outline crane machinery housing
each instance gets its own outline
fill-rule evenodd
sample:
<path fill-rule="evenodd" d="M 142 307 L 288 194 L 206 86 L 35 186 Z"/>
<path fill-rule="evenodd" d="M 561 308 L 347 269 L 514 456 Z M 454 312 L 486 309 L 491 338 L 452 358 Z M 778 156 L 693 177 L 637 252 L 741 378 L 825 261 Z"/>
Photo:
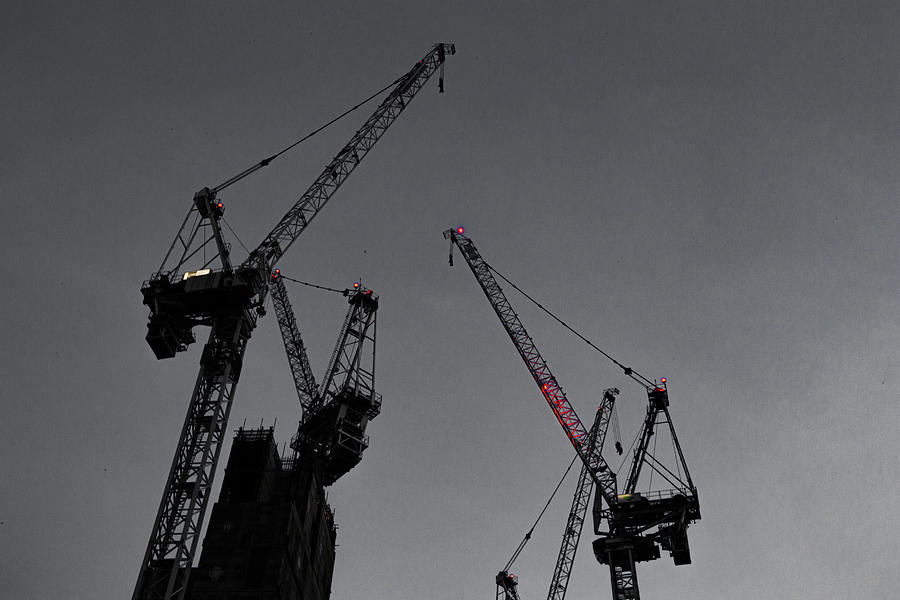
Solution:
<path fill-rule="evenodd" d="M 135 586 L 133 600 L 184 599 L 219 456 L 248 341 L 264 309 L 271 287 L 271 274 L 276 264 L 432 75 L 443 68 L 446 55 L 455 53 L 455 45 L 439 43 L 392 85 L 392 89 L 360 129 L 350 139 L 263 240 L 241 264 L 234 265 L 220 225 L 225 206 L 217 194 L 240 179 L 270 163 L 279 153 L 262 161 L 216 187 L 197 191 L 191 206 L 158 271 L 140 288 L 150 312 L 146 339 L 157 359 L 171 358 L 195 341 L 194 327 L 210 326 L 209 338 L 201 354 L 199 370 L 167 480 Z M 322 408 L 333 413 L 317 422 L 333 424 L 345 416 L 340 407 L 370 415 L 371 408 L 360 407 L 355 392 Z M 314 444 L 327 448 L 331 443 L 327 435 L 312 435 L 320 429 L 312 425 L 299 437 L 310 436 Z M 352 461 L 334 459 L 329 467 L 332 480 L 350 468 Z"/>
<path fill-rule="evenodd" d="M 602 451 L 607 428 L 618 390 L 611 388 L 605 392 L 591 431 L 586 430 L 559 384 L 494 277 L 492 270 L 461 227 L 444 231 L 444 237 L 459 249 L 541 392 L 567 436 L 583 466 L 547 600 L 563 600 L 588 502 L 591 486 L 596 490 L 593 509 L 595 540 L 592 545 L 596 560 L 609 567 L 613 600 L 640 599 L 635 564 L 639 562 L 659 559 L 661 548 L 669 552 L 676 565 L 691 563 L 686 528 L 700 518 L 698 494 L 690 475 L 668 411 L 669 402 L 665 379 L 659 384 L 652 382 L 623 366 L 624 373 L 645 387 L 648 397 L 647 412 L 623 491 L 619 494 L 616 473 L 608 466 Z M 650 442 L 662 424 L 667 426 L 675 454 L 675 470 L 668 468 L 650 448 Z M 642 494 L 636 489 L 644 466 L 657 473 L 671 487 Z M 502 570 L 497 576 L 498 594 L 509 600 L 518 600 L 517 582 Z"/>

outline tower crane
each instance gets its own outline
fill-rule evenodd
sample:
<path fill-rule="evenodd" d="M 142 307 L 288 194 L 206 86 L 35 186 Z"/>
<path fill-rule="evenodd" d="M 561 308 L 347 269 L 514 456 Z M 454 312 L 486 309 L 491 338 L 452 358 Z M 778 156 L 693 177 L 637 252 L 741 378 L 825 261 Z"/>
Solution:
<path fill-rule="evenodd" d="M 280 273 L 277 269 L 272 275 L 272 299 L 302 410 L 300 423 L 291 445 L 296 453 L 315 458 L 322 464 L 325 485 L 331 484 L 360 462 L 363 451 L 368 447 L 368 438 L 365 434 L 367 423 L 381 412 L 382 397 L 375 389 L 375 358 L 377 294 L 355 282 L 353 290 L 343 290 L 350 306 L 342 326 L 321 386 L 317 387 L 309 365 L 301 335 Z"/>
<path fill-rule="evenodd" d="M 247 344 L 270 290 L 270 271 L 433 74 L 444 66 L 446 53 L 455 54 L 455 45 L 439 43 L 392 85 L 392 89 L 360 129 L 350 139 L 244 262 L 234 266 L 220 223 L 224 213 L 224 204 L 216 194 L 245 176 L 269 164 L 277 155 L 270 157 L 212 189 L 203 187 L 197 194 L 158 271 L 141 288 L 145 304 L 150 308 L 147 341 L 158 360 L 172 357 L 195 341 L 193 327 L 200 325 L 210 326 L 210 335 L 200 358 L 200 368 L 133 594 L 133 600 L 183 599 L 200 533 Z M 189 264 L 200 268 L 187 270 Z"/>
<path fill-rule="evenodd" d="M 669 551 L 677 565 L 691 563 L 686 531 L 689 524 L 700 519 L 697 491 L 691 479 L 668 413 L 668 396 L 665 380 L 659 386 L 639 377 L 629 368 L 623 367 L 625 373 L 643 385 L 648 393 L 648 411 L 623 493 L 617 494 L 617 479 L 602 456 L 602 442 L 597 435 L 593 441 L 494 277 L 491 269 L 462 228 L 446 230 L 443 236 L 459 249 L 533 378 L 583 464 L 582 474 L 590 480 L 579 482 L 569 519 L 582 522 L 587 503 L 581 499 L 591 484 L 596 490 L 593 512 L 595 534 L 600 536 L 592 545 L 598 562 L 609 566 L 613 600 L 640 599 L 635 563 L 659 558 L 660 547 Z M 668 425 L 676 451 L 678 474 L 666 468 L 648 452 L 649 442 L 661 422 Z M 563 598 L 577 536 L 567 525 L 549 598 Z M 646 463 L 674 487 L 645 496 L 635 490 L 642 468 Z M 612 409 L 613 395 L 608 392 L 603 399 Z"/>

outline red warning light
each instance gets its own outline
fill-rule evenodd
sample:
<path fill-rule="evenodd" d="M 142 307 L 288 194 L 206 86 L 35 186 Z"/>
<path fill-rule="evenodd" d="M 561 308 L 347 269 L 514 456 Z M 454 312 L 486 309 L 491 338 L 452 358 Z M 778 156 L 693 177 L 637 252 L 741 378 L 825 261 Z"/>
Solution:
<path fill-rule="evenodd" d="M 278 278 L 280 275 L 280 269 L 277 269 L 277 267 L 272 273 L 272 275 L 271 276 L 273 280 Z"/>
<path fill-rule="evenodd" d="M 464 228 L 462 227 L 458 227 L 456 231 L 459 234 L 463 234 L 464 232 Z"/>
<path fill-rule="evenodd" d="M 357 282 L 353 282 L 355 283 L 353 285 L 354 289 L 358 289 L 360 286 L 361 285 Z"/>
<path fill-rule="evenodd" d="M 664 377 L 660 380 L 662 384 L 666 384 L 667 382 L 667 378 Z"/>

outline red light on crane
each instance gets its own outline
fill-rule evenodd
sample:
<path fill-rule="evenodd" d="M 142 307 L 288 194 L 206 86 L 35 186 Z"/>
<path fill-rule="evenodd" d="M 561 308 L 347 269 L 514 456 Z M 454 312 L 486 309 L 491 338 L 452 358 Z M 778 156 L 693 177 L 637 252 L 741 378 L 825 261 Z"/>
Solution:
<path fill-rule="evenodd" d="M 667 378 L 664 377 L 660 380 L 662 384 L 666 384 L 667 382 Z"/>
<path fill-rule="evenodd" d="M 361 285 L 357 282 L 353 282 L 355 283 L 353 285 L 354 289 L 358 289 L 360 286 Z"/>
<path fill-rule="evenodd" d="M 280 275 L 280 269 L 276 268 L 272 273 L 271 276 L 273 280 L 277 279 Z"/>
<path fill-rule="evenodd" d="M 464 232 L 464 228 L 462 227 L 458 227 L 456 231 L 459 234 L 463 234 Z"/>

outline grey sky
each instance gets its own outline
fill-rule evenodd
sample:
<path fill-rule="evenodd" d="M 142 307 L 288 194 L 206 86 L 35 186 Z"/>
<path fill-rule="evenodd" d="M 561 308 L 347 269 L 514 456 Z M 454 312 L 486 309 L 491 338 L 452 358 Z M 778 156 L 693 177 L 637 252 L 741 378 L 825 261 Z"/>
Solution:
<path fill-rule="evenodd" d="M 455 42 L 459 51 L 446 65 L 446 94 L 431 81 L 286 256 L 281 270 L 300 279 L 340 288 L 359 276 L 381 295 L 377 381 L 385 403 L 363 463 L 329 492 L 339 526 L 335 598 L 472 600 L 493 595 L 493 579 L 539 511 L 572 455 L 568 444 L 462 260 L 449 270 L 443 229 L 462 223 L 487 260 L 614 355 L 652 377 L 668 376 L 673 416 L 700 495 L 703 520 L 690 530 L 694 565 L 675 568 L 668 559 L 638 567 L 641 589 L 647 598 L 886 598 L 898 595 L 896 523 L 900 325 L 897 318 L 900 124 L 900 4 L 885 2 L 506 3 L 394 2 L 207 2 L 9 3 L 0 27 L 0 214 L 5 342 L 2 347 L 0 443 L 0 595 L 11 598 L 124 598 L 131 593 L 196 373 L 200 347 L 158 363 L 143 340 L 146 318 L 138 288 L 158 265 L 196 189 L 217 183 L 279 149 L 405 72 L 435 41 Z M 247 246 L 259 241 L 371 111 L 371 105 L 223 194 L 227 220 Z M 604 387 L 620 386 L 623 436 L 630 440 L 646 399 L 607 363 L 511 293 L 510 298 L 583 419 L 588 421 Z M 287 441 L 299 412 L 274 318 L 266 318 L 251 341 L 230 425 L 278 421 L 276 436 Z M 317 376 L 324 368 L 345 309 L 342 298 L 293 286 L 290 291 Z M 545 596 L 575 479 L 548 513 L 516 568 L 525 598 Z M 607 574 L 593 561 L 585 535 L 568 598 L 608 598 Z"/>

